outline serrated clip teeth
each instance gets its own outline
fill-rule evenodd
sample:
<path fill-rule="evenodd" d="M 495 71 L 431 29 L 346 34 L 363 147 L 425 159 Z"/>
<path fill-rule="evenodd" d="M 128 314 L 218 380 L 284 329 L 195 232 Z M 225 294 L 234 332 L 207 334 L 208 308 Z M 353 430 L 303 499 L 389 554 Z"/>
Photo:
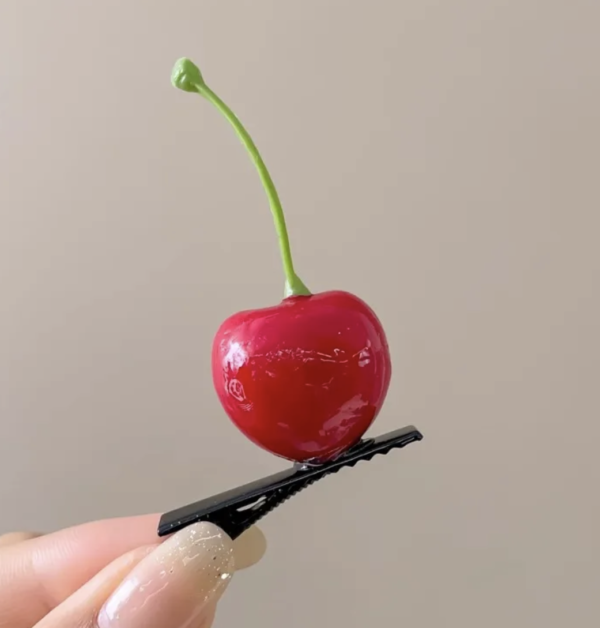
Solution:
<path fill-rule="evenodd" d="M 346 467 L 354 467 L 359 461 L 368 461 L 378 454 L 386 455 L 393 449 L 402 448 L 409 444 L 423 439 L 422 433 L 412 425 L 377 437 L 363 440 L 334 460 L 321 464 L 296 464 L 289 469 L 202 500 L 163 514 L 159 522 L 158 535 L 162 537 L 176 532 L 191 524 L 202 521 L 214 523 L 234 539 L 271 511 L 297 493 L 319 480 Z"/>

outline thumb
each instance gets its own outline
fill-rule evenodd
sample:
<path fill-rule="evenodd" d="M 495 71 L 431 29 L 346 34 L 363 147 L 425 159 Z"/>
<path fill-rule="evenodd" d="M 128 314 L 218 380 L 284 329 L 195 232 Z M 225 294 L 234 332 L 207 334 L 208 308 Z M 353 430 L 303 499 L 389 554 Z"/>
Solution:
<path fill-rule="evenodd" d="M 118 558 L 39 622 L 35 628 L 193 628 L 210 625 L 216 604 L 229 582 L 235 569 L 233 541 L 219 528 L 210 523 L 198 523 L 185 528 L 159 545 L 136 549 Z"/>

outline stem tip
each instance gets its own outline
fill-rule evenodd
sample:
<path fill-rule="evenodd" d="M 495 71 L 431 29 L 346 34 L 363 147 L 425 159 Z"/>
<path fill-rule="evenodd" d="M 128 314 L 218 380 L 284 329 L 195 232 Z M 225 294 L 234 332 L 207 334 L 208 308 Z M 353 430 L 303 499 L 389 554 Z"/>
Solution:
<path fill-rule="evenodd" d="M 175 62 L 171 75 L 171 81 L 174 87 L 189 92 L 198 92 L 198 86 L 204 85 L 204 80 L 199 68 L 188 58 L 181 58 Z"/>

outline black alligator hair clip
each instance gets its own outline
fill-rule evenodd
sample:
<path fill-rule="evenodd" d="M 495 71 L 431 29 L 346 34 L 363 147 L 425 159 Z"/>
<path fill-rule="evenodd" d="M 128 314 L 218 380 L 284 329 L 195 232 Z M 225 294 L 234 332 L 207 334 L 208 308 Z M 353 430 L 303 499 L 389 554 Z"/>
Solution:
<path fill-rule="evenodd" d="M 345 467 L 351 467 L 361 460 L 371 460 L 376 454 L 386 454 L 393 449 L 401 448 L 413 442 L 422 440 L 423 436 L 415 427 L 409 426 L 374 438 L 364 439 L 332 461 L 321 464 L 305 464 L 297 463 L 290 469 L 283 471 L 163 514 L 159 522 L 158 535 L 162 537 L 176 532 L 196 522 L 205 521 L 213 523 L 234 539 L 272 510 L 303 489 L 330 474 L 335 473 Z"/>

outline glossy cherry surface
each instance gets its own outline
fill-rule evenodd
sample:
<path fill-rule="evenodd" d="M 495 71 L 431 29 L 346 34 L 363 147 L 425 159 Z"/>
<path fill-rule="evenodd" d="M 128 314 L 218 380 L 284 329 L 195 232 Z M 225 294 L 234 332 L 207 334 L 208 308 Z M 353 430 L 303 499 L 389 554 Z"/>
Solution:
<path fill-rule="evenodd" d="M 324 461 L 333 457 L 356 443 L 375 419 L 386 397 L 391 377 L 391 361 L 385 333 L 374 312 L 359 298 L 346 292 L 332 291 L 306 296 L 289 297 L 277 306 L 235 314 L 222 324 L 213 342 L 212 367 L 214 385 L 222 405 L 233 422 L 253 442 L 276 455 L 296 461 Z"/>

